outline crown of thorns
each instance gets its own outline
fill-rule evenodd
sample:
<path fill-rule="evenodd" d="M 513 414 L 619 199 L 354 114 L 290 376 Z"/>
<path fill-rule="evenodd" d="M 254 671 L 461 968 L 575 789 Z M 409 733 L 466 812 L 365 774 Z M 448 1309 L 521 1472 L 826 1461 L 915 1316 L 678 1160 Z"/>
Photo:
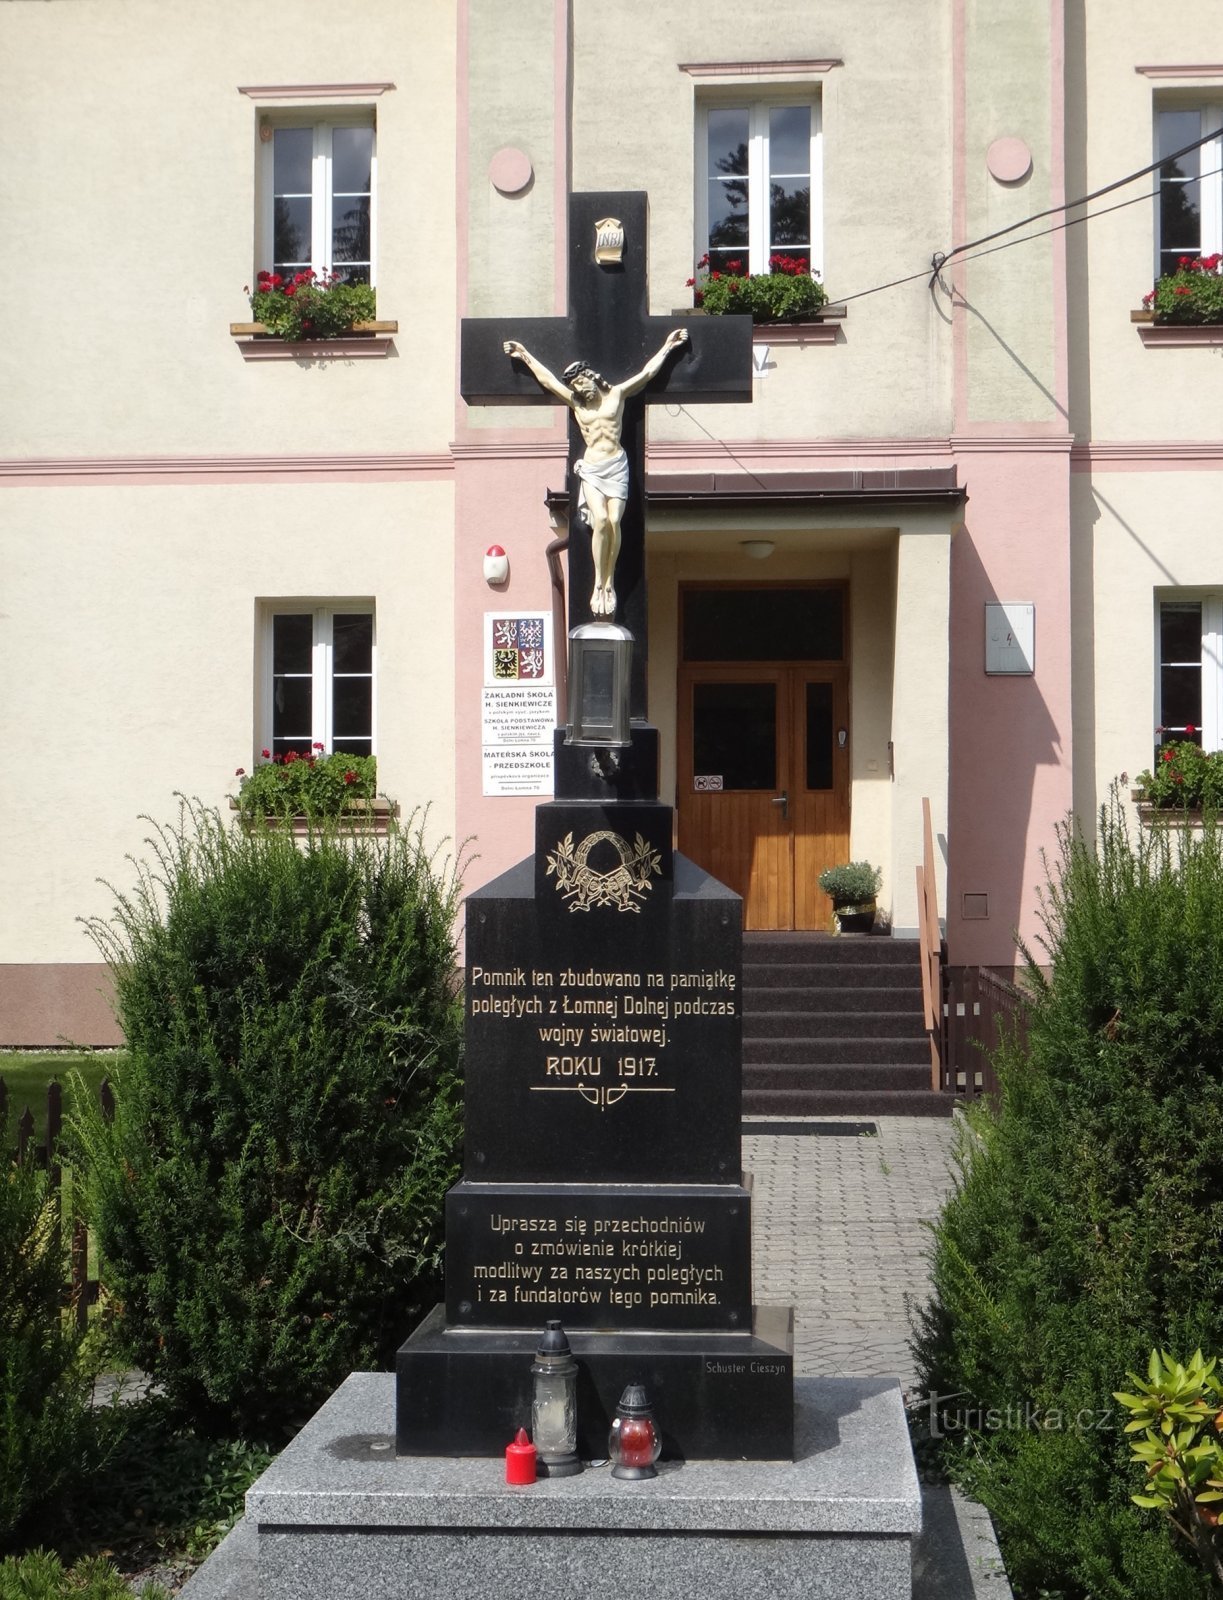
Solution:
<path fill-rule="evenodd" d="M 601 388 L 606 390 L 609 386 L 604 378 L 586 362 L 579 360 L 575 360 L 566 367 L 562 374 L 562 380 L 571 385 L 573 379 L 579 375 L 586 374 Z"/>

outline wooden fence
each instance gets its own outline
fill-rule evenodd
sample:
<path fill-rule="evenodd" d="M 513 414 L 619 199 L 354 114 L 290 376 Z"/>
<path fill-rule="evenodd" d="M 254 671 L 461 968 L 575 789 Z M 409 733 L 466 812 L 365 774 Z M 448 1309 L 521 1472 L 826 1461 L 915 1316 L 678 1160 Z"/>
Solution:
<path fill-rule="evenodd" d="M 33 1164 L 47 1171 L 55 1209 L 56 1241 L 62 1251 L 64 1238 L 70 1240 L 64 1260 L 65 1277 L 62 1294 L 78 1326 L 83 1329 L 87 1321 L 89 1308 L 98 1298 L 99 1280 L 88 1276 L 89 1234 L 83 1218 L 78 1214 L 65 1185 L 62 1167 L 58 1158 L 63 1124 L 63 1092 L 58 1080 L 47 1085 L 43 1142 L 34 1143 L 35 1118 L 28 1105 L 17 1120 L 17 1144 L 7 1155 L 7 1160 Z M 101 1110 L 108 1120 L 114 1115 L 114 1100 L 109 1081 L 104 1079 L 99 1091 Z M 4 1079 L 0 1077 L 0 1127 L 7 1127 L 8 1091 Z"/>
<path fill-rule="evenodd" d="M 1011 982 L 985 967 L 944 967 L 943 972 L 943 1013 L 942 1088 L 961 1099 L 970 1100 L 988 1096 L 996 1099 L 999 1086 L 989 1055 L 1007 1038 L 1015 1036 L 1022 1045 L 1027 1035 L 1027 1010 L 1023 992 Z"/>

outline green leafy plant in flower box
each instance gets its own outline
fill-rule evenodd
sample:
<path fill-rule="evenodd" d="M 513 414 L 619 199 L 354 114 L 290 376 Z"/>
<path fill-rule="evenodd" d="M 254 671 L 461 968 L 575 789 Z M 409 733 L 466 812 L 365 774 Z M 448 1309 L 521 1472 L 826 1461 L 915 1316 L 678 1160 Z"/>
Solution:
<path fill-rule="evenodd" d="M 697 305 L 709 315 L 750 314 L 755 323 L 766 323 L 811 320 L 827 301 L 827 292 L 811 273 L 808 258 L 774 254 L 769 261 L 770 271 L 762 274 L 744 274 L 742 261 L 729 260 L 723 268 L 710 269 L 708 254 L 699 261 L 697 274 L 687 285 L 693 288 Z"/>
<path fill-rule="evenodd" d="M 314 819 L 340 816 L 357 801 L 370 802 L 376 794 L 377 758 L 337 752 L 325 755 L 323 745 L 317 743 L 308 751 L 273 755 L 265 748 L 262 761 L 249 775 L 241 767 L 235 772 L 241 784 L 235 801 L 245 822 L 262 818 L 304 816 Z"/>
<path fill-rule="evenodd" d="M 259 273 L 254 292 L 247 290 L 253 315 L 271 334 L 288 341 L 314 340 L 339 337 L 352 331 L 354 324 L 373 320 L 376 314 L 376 292 L 370 284 L 347 282 L 337 273 L 316 274 L 311 268 L 288 277 L 265 271 Z"/>
<path fill-rule="evenodd" d="M 1223 752 L 1207 753 L 1191 739 L 1175 739 L 1162 743 L 1152 768 L 1139 774 L 1136 780 L 1140 801 L 1159 809 L 1218 810 L 1223 804 Z"/>
<path fill-rule="evenodd" d="M 1176 271 L 1162 275 L 1151 291 L 1143 297 L 1143 306 L 1153 312 L 1155 323 L 1175 325 L 1200 325 L 1223 324 L 1223 255 L 1213 254 L 1205 257 L 1180 257 Z"/>

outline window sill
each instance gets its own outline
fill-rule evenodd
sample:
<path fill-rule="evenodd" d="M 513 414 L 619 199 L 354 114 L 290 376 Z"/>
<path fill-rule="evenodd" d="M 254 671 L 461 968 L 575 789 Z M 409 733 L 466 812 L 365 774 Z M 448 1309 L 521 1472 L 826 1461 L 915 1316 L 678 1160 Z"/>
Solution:
<path fill-rule="evenodd" d="M 379 795 L 371 801 L 357 800 L 345 808 L 336 819 L 326 819 L 335 822 L 338 831 L 346 835 L 385 836 L 390 832 L 393 821 L 399 817 L 399 803 Z M 295 837 L 307 837 L 321 825 L 302 814 L 289 817 L 270 816 L 262 819 L 261 825 L 272 831 L 287 829 Z M 236 812 L 240 808 L 232 795 L 229 799 L 229 809 Z M 249 832 L 252 823 L 243 823 Z"/>
<path fill-rule="evenodd" d="M 1131 310 L 1130 321 L 1136 326 L 1140 338 L 1145 347 L 1202 347 L 1223 346 L 1223 324 L 1155 324 L 1151 310 Z"/>
<path fill-rule="evenodd" d="M 783 344 L 803 345 L 810 344 L 830 345 L 841 341 L 840 324 L 847 319 L 847 308 L 840 304 L 827 304 L 821 308 L 816 317 L 809 321 L 753 323 L 753 343 L 774 345 Z M 707 315 L 701 307 L 688 307 L 675 309 L 672 314 L 678 317 L 703 317 Z"/>
<path fill-rule="evenodd" d="M 265 326 L 257 322 L 230 324 L 230 331 L 244 360 L 310 360 L 386 358 L 393 346 L 392 336 L 398 332 L 398 324 L 395 320 L 355 323 L 350 334 L 340 337 L 314 340 L 288 341 L 269 334 Z"/>

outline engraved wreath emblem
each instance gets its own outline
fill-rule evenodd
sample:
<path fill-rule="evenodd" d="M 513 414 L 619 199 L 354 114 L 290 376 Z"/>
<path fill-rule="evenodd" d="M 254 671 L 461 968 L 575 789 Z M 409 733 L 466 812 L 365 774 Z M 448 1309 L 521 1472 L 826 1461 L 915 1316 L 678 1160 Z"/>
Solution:
<path fill-rule="evenodd" d="M 587 911 L 598 906 L 613 905 L 621 911 L 639 912 L 641 902 L 652 889 L 652 877 L 661 875 L 661 858 L 639 832 L 632 846 L 620 835 L 607 829 L 588 834 L 575 848 L 573 834 L 569 833 L 547 857 L 547 874 L 556 876 L 556 888 L 569 903 L 570 912 Z M 588 862 L 595 847 L 605 842 L 610 844 L 618 856 L 618 864 L 605 872 L 596 871 Z"/>

